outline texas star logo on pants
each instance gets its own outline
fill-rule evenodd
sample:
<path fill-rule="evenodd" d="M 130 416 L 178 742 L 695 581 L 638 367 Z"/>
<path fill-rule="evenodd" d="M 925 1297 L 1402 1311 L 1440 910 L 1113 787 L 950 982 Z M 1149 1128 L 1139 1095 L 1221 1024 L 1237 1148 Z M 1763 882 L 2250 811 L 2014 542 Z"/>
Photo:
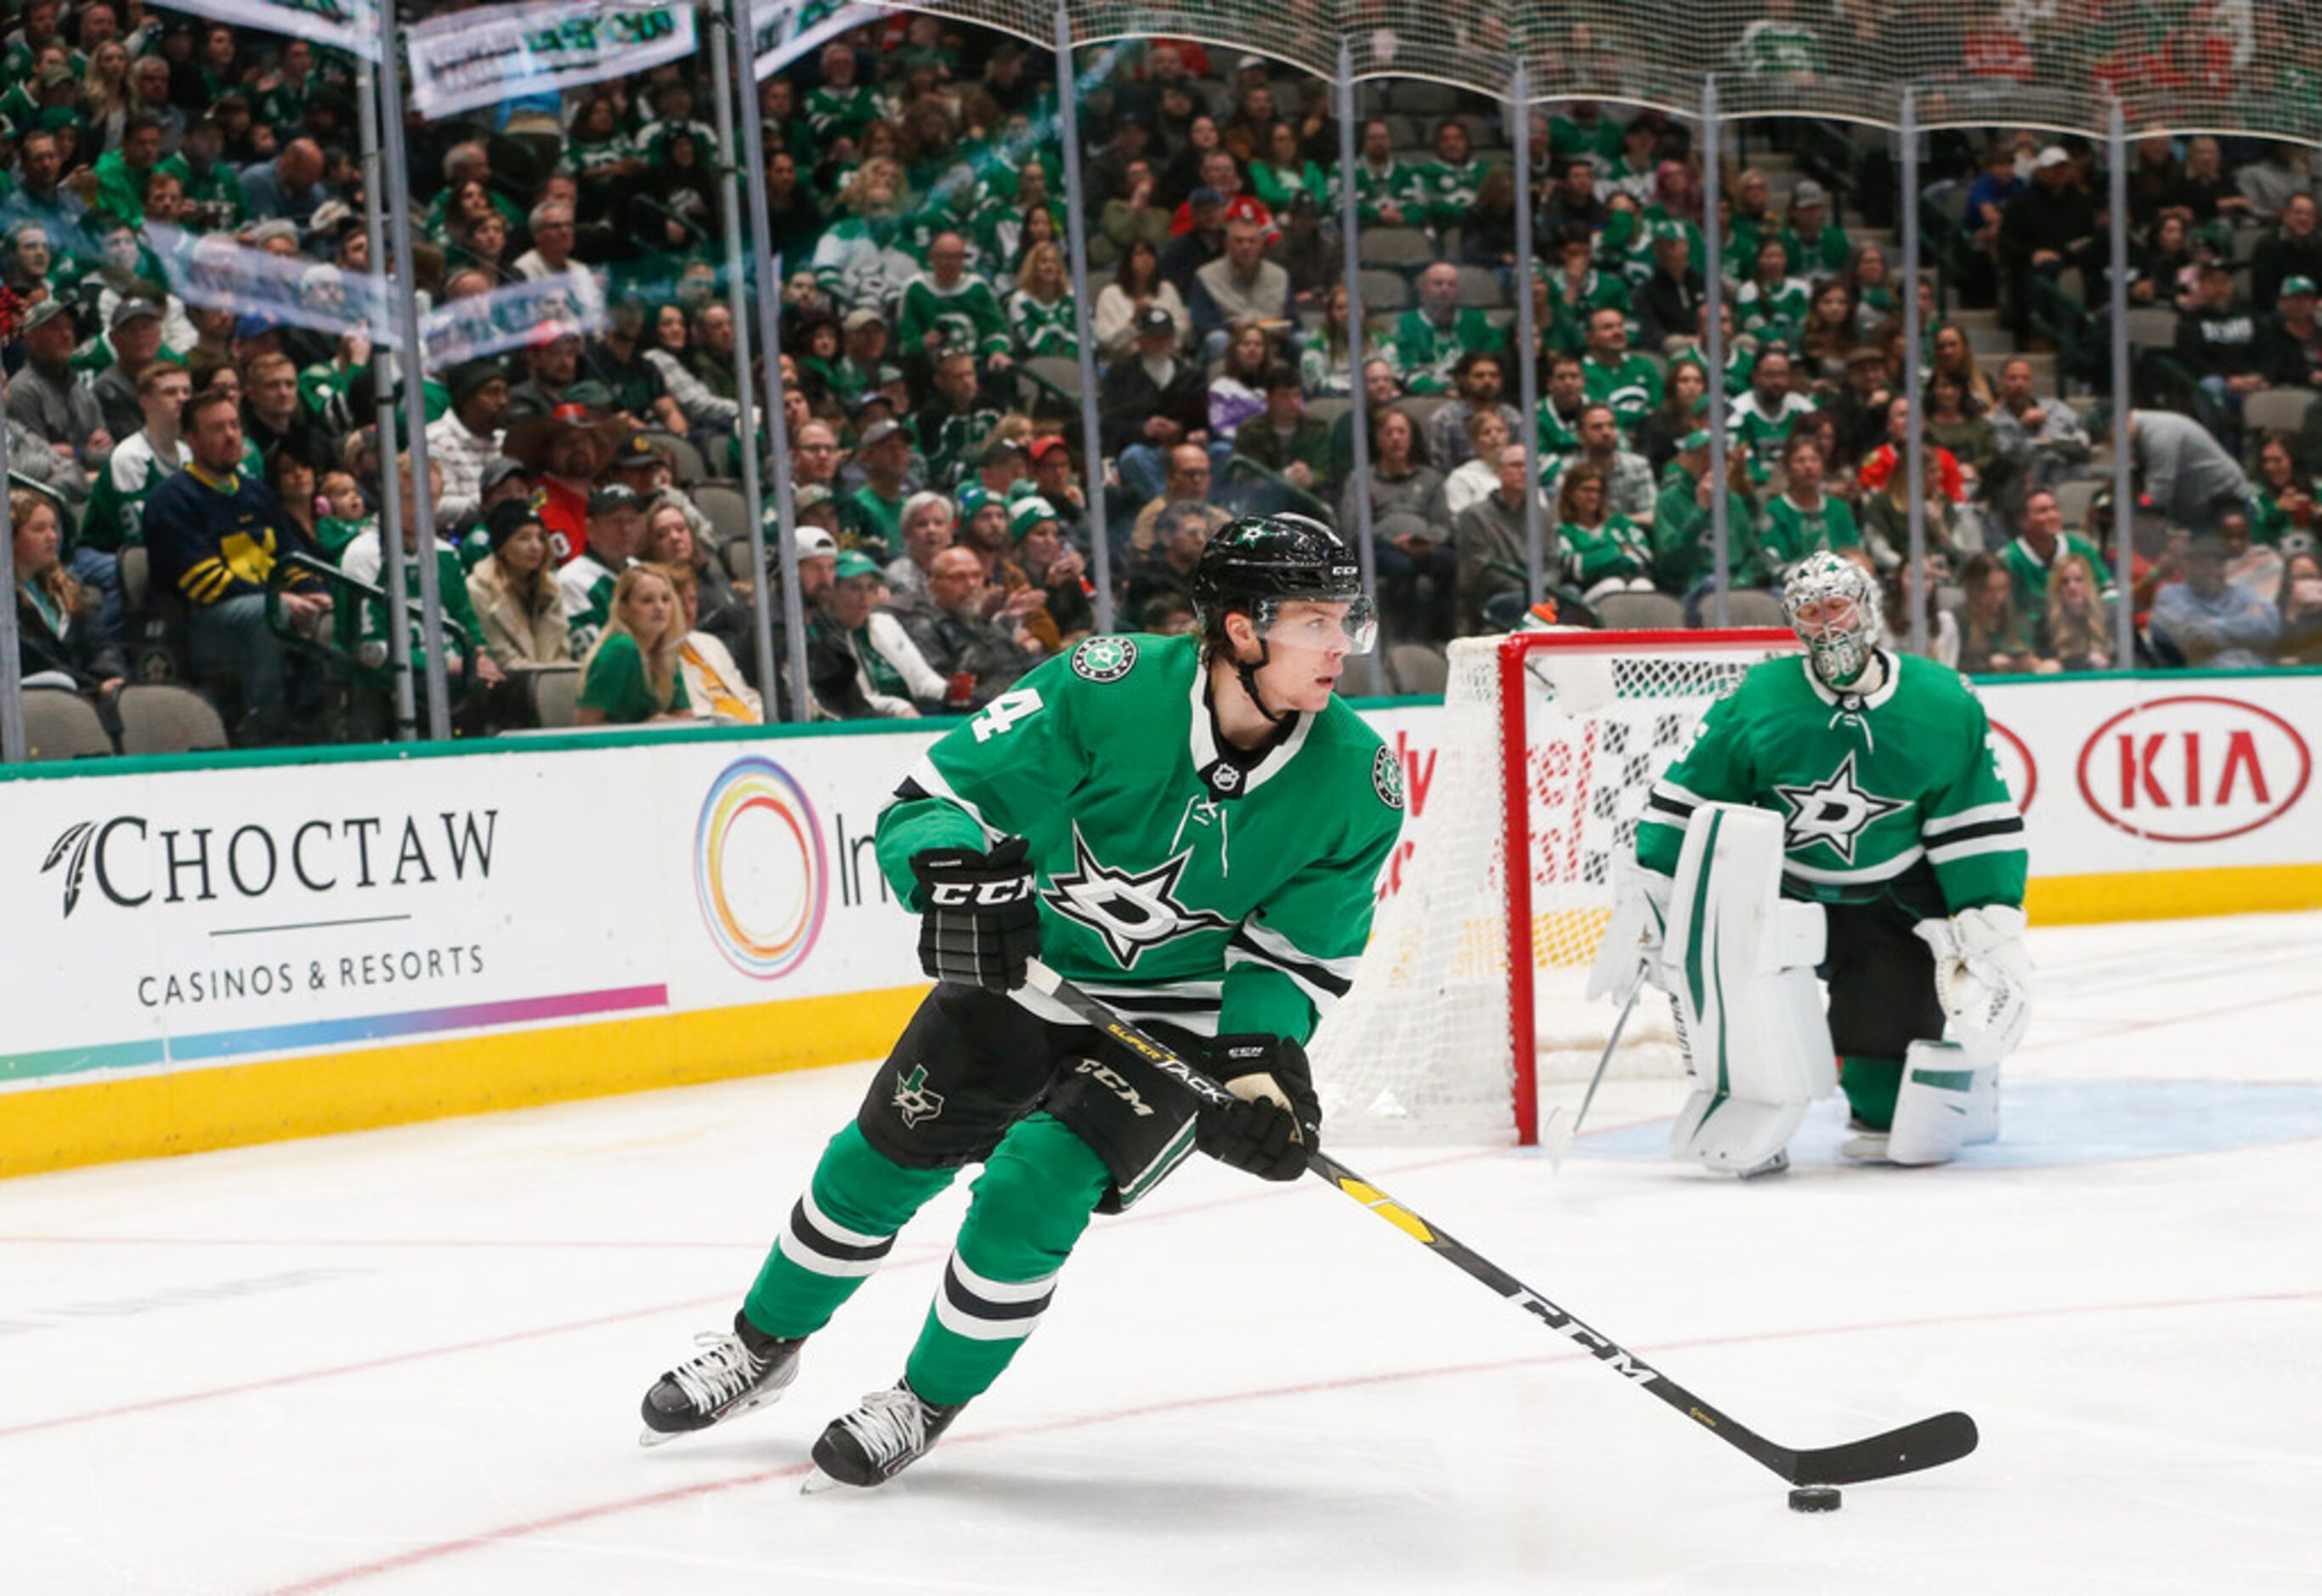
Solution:
<path fill-rule="evenodd" d="M 900 1115 L 907 1127 L 914 1128 L 922 1121 L 938 1117 L 944 1109 L 946 1099 L 941 1095 L 926 1089 L 928 1072 L 925 1064 L 914 1065 L 910 1073 L 900 1081 L 891 1104 Z"/>

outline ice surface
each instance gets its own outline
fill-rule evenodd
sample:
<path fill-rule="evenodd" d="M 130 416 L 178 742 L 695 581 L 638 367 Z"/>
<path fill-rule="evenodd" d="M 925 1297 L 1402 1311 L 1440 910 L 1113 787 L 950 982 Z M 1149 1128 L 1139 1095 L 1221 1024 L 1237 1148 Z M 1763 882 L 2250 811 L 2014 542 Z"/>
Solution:
<path fill-rule="evenodd" d="M 1560 1177 L 1540 1157 L 1495 1148 L 1364 1149 L 1351 1161 L 1386 1189 L 1753 1427 L 1788 1446 L 1822 1446 L 1958 1406 L 1979 1420 L 1983 1449 L 1941 1472 L 1851 1488 L 1836 1516 L 1789 1513 L 1782 1483 L 1316 1181 L 1280 1190 L 1202 1162 L 1126 1218 L 1098 1221 L 1018 1366 L 916 1470 L 880 1492 L 798 1496 L 814 1433 L 900 1371 L 965 1192 L 946 1194 L 807 1358 L 782 1404 L 651 1453 L 635 1446 L 639 1396 L 700 1329 L 725 1326 L 819 1147 L 863 1089 L 860 1067 L 0 1183 L 0 1588 L 12 1591 L 972 1592 L 1924 1591 L 2249 1592 L 2322 1589 L 2322 915 L 2043 931 L 2041 1016 L 2009 1075 L 2009 1139 L 1962 1167 L 1912 1172 L 1837 1167 L 1833 1114 L 1811 1123 L 1789 1175 L 1739 1187 L 1650 1157 L 1680 1092 L 1672 1081 L 1610 1083 Z"/>

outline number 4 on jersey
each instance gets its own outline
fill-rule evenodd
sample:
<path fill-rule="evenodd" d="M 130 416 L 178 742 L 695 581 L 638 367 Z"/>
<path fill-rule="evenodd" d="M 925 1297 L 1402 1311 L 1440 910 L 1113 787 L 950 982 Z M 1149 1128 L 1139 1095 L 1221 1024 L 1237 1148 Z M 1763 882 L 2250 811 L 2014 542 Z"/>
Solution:
<path fill-rule="evenodd" d="M 1040 710 L 1043 707 L 1039 693 L 1031 688 L 1009 690 L 998 696 L 970 724 L 976 742 L 980 744 L 1010 729 L 1018 723 Z"/>

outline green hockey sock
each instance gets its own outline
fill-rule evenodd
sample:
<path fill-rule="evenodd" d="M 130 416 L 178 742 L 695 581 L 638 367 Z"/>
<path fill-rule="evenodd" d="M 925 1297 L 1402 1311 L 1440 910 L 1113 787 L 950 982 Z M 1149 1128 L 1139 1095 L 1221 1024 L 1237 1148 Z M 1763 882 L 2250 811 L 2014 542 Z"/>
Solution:
<path fill-rule="evenodd" d="M 947 1405 L 967 1401 L 992 1386 L 1036 1326 L 1055 1290 L 1055 1278 L 1112 1181 L 1110 1172 L 1092 1148 L 1060 1120 L 1038 1114 L 1018 1124 L 1000 1145 L 974 1185 L 973 1202 L 906 1372 L 912 1388 L 928 1402 Z"/>
<path fill-rule="evenodd" d="M 745 1300 L 744 1312 L 750 1323 L 766 1334 L 786 1338 L 801 1337 L 820 1329 L 891 1252 L 896 1234 L 923 1205 L 952 1181 L 955 1169 L 907 1169 L 873 1148 L 851 1121 L 829 1143 L 809 1184 Z"/>
<path fill-rule="evenodd" d="M 1854 1117 L 1881 1133 L 1891 1127 L 1905 1065 L 1901 1060 L 1844 1055 L 1841 1083 Z"/>

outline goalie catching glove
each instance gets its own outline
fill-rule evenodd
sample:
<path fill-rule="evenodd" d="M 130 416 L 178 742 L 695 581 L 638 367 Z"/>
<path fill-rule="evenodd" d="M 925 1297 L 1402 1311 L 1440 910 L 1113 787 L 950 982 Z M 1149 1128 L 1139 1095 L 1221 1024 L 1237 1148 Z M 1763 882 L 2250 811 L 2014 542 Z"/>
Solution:
<path fill-rule="evenodd" d="M 1303 1048 L 1293 1039 L 1263 1035 L 1236 1035 L 1218 1037 L 1209 1044 L 1205 1060 L 1210 1073 L 1237 1099 L 1231 1105 L 1202 1105 L 1197 1119 L 1196 1138 L 1200 1150 L 1217 1160 L 1269 1181 L 1294 1181 L 1306 1172 L 1309 1154 L 1319 1140 L 1320 1107 Z"/>
<path fill-rule="evenodd" d="M 919 950 L 923 971 L 937 980 L 1005 993 L 1025 984 L 1028 961 L 1040 951 L 1039 915 L 1034 878 L 1024 839 L 1010 836 L 986 853 L 961 848 L 924 850 L 910 859 L 921 909 Z"/>
<path fill-rule="evenodd" d="M 1919 921 L 1913 929 L 1933 950 L 1937 997 L 1951 1022 L 1951 1037 L 1974 1062 L 1995 1063 L 2010 1054 L 2021 1042 L 2030 1020 L 2031 958 L 2023 936 L 2027 920 L 2023 909 L 2004 905 L 1969 908 L 1949 917 Z"/>

